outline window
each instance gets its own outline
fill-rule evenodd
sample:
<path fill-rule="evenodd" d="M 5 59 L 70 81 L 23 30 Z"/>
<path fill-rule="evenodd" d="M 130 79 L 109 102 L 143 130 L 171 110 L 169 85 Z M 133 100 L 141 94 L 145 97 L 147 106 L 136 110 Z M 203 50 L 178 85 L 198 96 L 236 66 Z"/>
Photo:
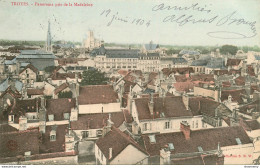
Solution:
<path fill-rule="evenodd" d="M 173 143 L 168 143 L 168 146 L 171 151 L 174 150 L 174 146 Z"/>
<path fill-rule="evenodd" d="M 156 143 L 155 135 L 149 135 L 150 144 L 151 143 Z"/>
<path fill-rule="evenodd" d="M 241 138 L 236 138 L 236 141 L 238 145 L 241 145 L 242 143 L 240 139 Z"/>
<path fill-rule="evenodd" d="M 150 124 L 148 123 L 144 123 L 143 126 L 143 131 L 151 130 L 150 129 Z"/>
<path fill-rule="evenodd" d="M 196 128 L 198 128 L 198 119 L 196 122 Z"/>
<path fill-rule="evenodd" d="M 101 159 L 103 162 L 103 153 L 101 153 Z"/>
<path fill-rule="evenodd" d="M 27 78 L 29 78 L 29 74 L 27 74 Z"/>
<path fill-rule="evenodd" d="M 100 156 L 100 149 L 98 147 L 98 156 Z"/>
<path fill-rule="evenodd" d="M 169 129 L 170 127 L 170 122 L 165 122 L 165 129 Z"/>
<path fill-rule="evenodd" d="M 49 121 L 53 121 L 54 119 L 54 115 L 52 114 L 53 115 L 48 115 Z"/>
<path fill-rule="evenodd" d="M 50 133 L 50 141 L 56 141 L 56 131 L 53 127 L 53 129 Z"/>
<path fill-rule="evenodd" d="M 67 120 L 68 120 L 70 116 L 69 113 L 64 113 L 64 119 Z"/>
<path fill-rule="evenodd" d="M 9 115 L 9 121 L 12 122 L 14 121 L 14 115 Z"/>
<path fill-rule="evenodd" d="M 97 130 L 96 133 L 97 136 L 102 136 L 102 132 L 104 131 L 101 130 Z"/>
<path fill-rule="evenodd" d="M 203 152 L 203 150 L 201 146 L 198 146 L 198 150 L 199 152 Z"/>
<path fill-rule="evenodd" d="M 89 132 L 87 131 L 82 131 L 82 138 L 87 138 L 89 136 Z"/>
<path fill-rule="evenodd" d="M 30 156 L 31 155 L 31 151 L 28 151 L 23 154 L 26 156 Z"/>

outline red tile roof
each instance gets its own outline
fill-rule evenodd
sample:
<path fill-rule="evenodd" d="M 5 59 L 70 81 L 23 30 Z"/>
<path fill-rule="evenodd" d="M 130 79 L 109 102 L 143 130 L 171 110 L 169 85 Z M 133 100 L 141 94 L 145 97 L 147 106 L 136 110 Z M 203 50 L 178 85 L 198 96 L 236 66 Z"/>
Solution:
<path fill-rule="evenodd" d="M 38 129 L 31 129 L 33 130 L 19 131 L 15 131 L 3 133 L 0 133 L 0 147 L 1 145 L 0 152 L 0 157 L 14 157 L 20 155 L 24 155 L 25 152 L 30 151 L 32 155 L 40 153 L 39 152 L 39 139 L 40 135 Z"/>
<path fill-rule="evenodd" d="M 62 84 L 55 89 L 54 92 L 56 95 L 60 92 L 67 88 L 68 86 L 69 88 L 69 84 L 68 83 L 64 83 Z"/>
<path fill-rule="evenodd" d="M 36 99 L 32 99 L 20 100 L 19 99 L 15 100 L 14 101 L 8 110 L 8 114 L 13 114 L 15 118 L 14 117 L 14 122 L 17 123 L 18 123 L 19 119 L 20 116 L 24 116 L 26 112 L 36 112 L 38 106 L 38 111 L 41 106 L 41 100 L 37 98 Z"/>
<path fill-rule="evenodd" d="M 41 89 L 27 89 L 27 95 L 43 95 L 44 93 L 43 94 L 44 89 L 45 88 Z"/>
<path fill-rule="evenodd" d="M 236 85 L 240 86 L 244 86 L 245 84 L 245 77 L 240 76 L 236 78 L 235 81 Z"/>
<path fill-rule="evenodd" d="M 252 113 L 253 112 L 259 112 L 260 108 L 260 100 L 256 100 L 256 101 L 250 103 L 243 106 L 239 107 L 239 112 L 245 114 L 250 115 L 251 117 Z"/>
<path fill-rule="evenodd" d="M 192 67 L 181 67 L 179 68 L 163 68 L 162 71 L 165 76 L 168 76 L 173 73 L 176 74 L 176 73 L 184 75 L 182 74 L 186 74 L 193 73 L 194 71 Z"/>
<path fill-rule="evenodd" d="M 227 62 L 226 66 L 238 66 L 241 62 L 243 60 L 239 59 L 228 59 Z"/>
<path fill-rule="evenodd" d="M 19 74 L 20 74 L 25 71 L 25 70 L 29 68 L 29 70 L 30 68 L 33 72 L 38 73 L 38 69 L 31 64 L 29 64 L 22 70 L 21 70 Z"/>
<path fill-rule="evenodd" d="M 40 152 L 43 153 L 49 153 L 60 152 L 64 152 L 65 150 L 64 146 L 65 144 L 65 136 L 67 132 L 68 126 L 69 125 L 56 125 L 56 141 L 50 141 L 50 133 L 52 130 L 53 126 L 46 126 L 46 131 L 43 135 L 42 138 L 42 142 L 40 146 Z"/>
<path fill-rule="evenodd" d="M 184 75 L 174 75 L 176 82 L 186 82 L 191 79 L 188 78 Z"/>
<path fill-rule="evenodd" d="M 243 102 L 243 101 L 242 97 L 247 94 L 246 93 L 245 89 L 242 89 L 238 90 L 225 90 L 221 92 L 221 101 L 223 102 L 224 100 L 228 100 L 228 96 L 231 95 L 232 97 L 232 101 L 235 102 L 239 102 L 237 103 L 242 104 Z"/>
<path fill-rule="evenodd" d="M 75 98 L 61 98 L 57 99 L 48 99 L 46 103 L 47 116 L 48 115 L 52 114 L 54 115 L 54 119 L 55 121 L 64 120 L 64 113 L 71 113 L 71 109 L 76 107 L 76 102 Z"/>
<path fill-rule="evenodd" d="M 256 120 L 246 120 L 244 121 L 248 127 L 250 131 L 253 130 L 259 130 L 260 128 L 260 123 Z"/>
<path fill-rule="evenodd" d="M 123 112 L 126 123 L 132 123 L 133 121 L 132 115 L 130 113 L 127 109 L 124 109 Z"/>
<path fill-rule="evenodd" d="M 109 114 L 105 113 L 98 113 L 94 114 L 88 114 L 80 115 L 78 116 L 78 120 L 76 121 L 71 122 L 71 126 L 72 130 L 81 130 L 98 129 L 102 129 L 106 124 L 109 117 Z M 111 119 L 114 124 L 115 127 L 119 127 L 125 120 L 124 115 L 122 112 L 114 112 L 116 113 L 111 113 Z"/>
<path fill-rule="evenodd" d="M 228 74 L 228 70 L 214 70 L 214 75 L 221 75 Z"/>
<path fill-rule="evenodd" d="M 59 59 L 58 60 L 58 64 L 64 66 L 62 65 L 71 64 L 77 64 L 78 62 L 77 58 L 61 58 Z"/>
<path fill-rule="evenodd" d="M 194 89 L 194 83 L 193 83 L 189 81 L 185 82 L 178 82 L 173 84 L 175 89 L 177 90 L 175 91 L 182 92 L 189 92 L 189 91 Z"/>
<path fill-rule="evenodd" d="M 193 156 L 181 158 L 173 158 L 171 161 L 172 164 L 175 165 L 223 165 L 224 163 L 224 156 L 219 157 L 217 154 L 207 154 L 203 155 L 203 154 L 201 155 Z"/>
<path fill-rule="evenodd" d="M 149 98 L 140 98 L 134 99 L 136 106 L 139 119 L 139 120 L 143 120 L 147 119 L 151 120 L 152 119 L 161 118 L 162 113 L 164 113 L 165 118 L 172 117 L 192 116 L 192 115 L 191 111 L 187 110 L 186 109 L 181 97 L 167 97 L 163 98 L 159 97 L 161 98 L 154 98 L 154 107 L 153 111 L 154 111 L 153 115 L 150 114 L 150 111 L 148 106 Z"/>
<path fill-rule="evenodd" d="M 189 98 L 189 105 L 191 112 L 192 110 L 193 115 L 199 115 L 204 114 L 215 117 L 215 109 L 221 104 L 213 100 L 207 98 L 197 97 L 192 97 L 194 98 Z"/>
<path fill-rule="evenodd" d="M 256 75 L 254 71 L 254 69 L 252 65 L 248 65 L 247 68 L 247 73 L 251 76 L 255 76 Z"/>
<path fill-rule="evenodd" d="M 120 69 L 119 71 L 118 69 L 118 74 L 123 75 L 121 76 L 125 76 L 129 73 L 127 72 L 129 71 L 125 70 Z"/>
<path fill-rule="evenodd" d="M 128 145 L 132 145 L 138 150 L 144 153 L 145 154 L 147 154 L 145 150 L 138 145 L 131 137 L 125 134 L 118 129 L 114 127 L 112 127 L 111 131 L 107 133 L 104 137 L 99 138 L 96 142 L 96 144 L 107 159 L 107 160 L 111 161 L 112 160 L 125 149 Z M 109 148 L 112 148 L 112 156 L 109 160 Z"/>
<path fill-rule="evenodd" d="M 109 85 L 92 85 L 90 86 L 84 86 L 80 87 L 78 100 L 79 104 L 79 105 L 88 104 L 92 104 L 109 103 L 114 103 L 118 102 L 118 94 L 113 90 L 113 86 Z"/>
<path fill-rule="evenodd" d="M 174 144 L 174 150 L 170 152 L 173 154 L 184 153 L 190 153 L 199 152 L 197 147 L 201 146 L 204 151 L 216 150 L 219 142 L 221 147 L 237 145 L 236 138 L 239 138 L 243 144 L 248 144 L 252 142 L 242 127 L 223 127 L 219 128 L 216 128 L 199 130 L 191 131 L 190 138 L 189 140 L 186 140 L 184 134 L 181 132 L 168 133 L 160 134 L 155 134 L 156 143 L 150 143 L 149 135 L 142 135 L 144 141 L 145 147 L 150 156 L 160 156 L 160 149 L 167 146 L 169 142 Z"/>
<path fill-rule="evenodd" d="M 250 88 L 250 94 L 251 94 L 255 93 L 253 92 L 256 91 L 260 92 L 260 87 L 257 85 L 251 85 Z"/>
<path fill-rule="evenodd" d="M 19 130 L 7 124 L 0 124 L 0 134 L 10 132 L 18 131 Z"/>
<path fill-rule="evenodd" d="M 222 87 L 230 87 L 231 85 L 232 84 L 228 81 L 224 81 L 223 83 L 222 81 Z"/>

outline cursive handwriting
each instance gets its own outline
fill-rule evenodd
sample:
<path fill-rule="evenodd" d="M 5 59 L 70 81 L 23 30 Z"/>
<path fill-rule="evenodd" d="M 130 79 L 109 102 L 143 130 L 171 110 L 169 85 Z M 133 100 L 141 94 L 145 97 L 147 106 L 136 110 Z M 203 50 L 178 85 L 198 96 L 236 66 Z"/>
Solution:
<path fill-rule="evenodd" d="M 212 11 L 210 9 L 206 9 L 207 5 L 206 5 L 203 7 L 199 6 L 199 3 L 191 4 L 190 6 L 186 6 L 182 7 L 183 6 L 167 6 L 163 3 L 162 3 L 158 5 L 157 5 L 152 8 L 152 11 L 165 10 L 167 9 L 168 10 L 183 11 L 192 10 L 200 12 L 204 12 L 209 13 Z"/>
<path fill-rule="evenodd" d="M 151 21 L 150 20 L 146 21 L 144 19 L 138 18 L 132 18 L 132 19 L 128 17 L 129 16 L 123 17 L 119 16 L 119 13 L 117 12 L 116 11 L 113 15 L 111 9 L 107 9 L 109 10 L 103 10 L 103 11 L 100 15 L 102 16 L 103 15 L 108 18 L 110 18 L 109 23 L 108 21 L 107 26 L 109 26 L 115 21 L 117 21 L 123 23 L 128 23 L 133 24 L 139 26 L 146 25 L 144 26 L 149 27 L 151 23 Z"/>
<path fill-rule="evenodd" d="M 170 10 L 177 11 L 173 14 L 169 15 L 163 18 L 162 21 L 164 23 L 169 22 L 173 23 L 177 23 L 178 26 L 183 26 L 190 23 L 191 24 L 211 24 L 216 26 L 219 27 L 226 25 L 227 26 L 234 25 L 239 26 L 244 25 L 248 27 L 250 31 L 250 35 L 246 35 L 240 32 L 232 32 L 224 30 L 222 31 L 211 31 L 207 33 L 206 34 L 211 37 L 217 38 L 228 39 L 234 39 L 251 38 L 257 35 L 256 28 L 256 21 L 249 21 L 243 18 L 236 18 L 237 11 L 234 11 L 230 13 L 225 16 L 224 17 L 219 14 L 214 14 L 213 13 L 212 10 L 206 8 L 206 4 L 205 7 L 201 7 L 198 2 L 190 5 L 191 6 L 172 6 L 166 5 L 162 3 L 153 7 L 152 6 L 152 11 L 158 12 L 159 11 L 168 11 Z M 193 11 L 201 13 L 199 15 L 193 14 L 195 13 L 191 14 L 187 13 L 190 11 Z M 177 14 L 176 12 L 181 12 L 179 11 L 183 11 L 182 14 Z M 214 15 L 208 16 L 209 13 L 213 14 Z"/>

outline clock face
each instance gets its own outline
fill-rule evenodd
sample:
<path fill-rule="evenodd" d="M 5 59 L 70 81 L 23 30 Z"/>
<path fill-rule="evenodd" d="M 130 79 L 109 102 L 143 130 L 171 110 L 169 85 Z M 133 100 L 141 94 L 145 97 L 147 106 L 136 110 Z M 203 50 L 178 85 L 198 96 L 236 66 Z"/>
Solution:
<path fill-rule="evenodd" d="M 14 140 L 9 140 L 6 145 L 9 150 L 16 150 L 18 147 L 18 145 L 16 141 Z"/>

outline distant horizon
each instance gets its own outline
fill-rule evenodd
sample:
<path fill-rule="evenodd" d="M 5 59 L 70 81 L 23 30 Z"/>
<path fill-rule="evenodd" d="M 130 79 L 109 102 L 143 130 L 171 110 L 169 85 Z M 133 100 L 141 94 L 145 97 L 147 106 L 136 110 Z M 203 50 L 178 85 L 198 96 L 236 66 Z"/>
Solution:
<path fill-rule="evenodd" d="M 233 44 L 214 45 L 179 45 L 163 44 L 158 44 L 162 46 L 175 47 L 183 47 L 181 46 L 188 47 L 220 47 L 224 45 L 231 45 Z M 125 43 L 121 42 L 123 43 L 113 42 L 105 42 L 105 44 L 109 44 L 122 45 L 138 45 L 149 44 L 150 41 L 146 43 Z M 0 39 L 0 41 L 8 41 L 25 42 L 45 42 L 45 40 L 16 40 L 4 39 Z M 67 42 L 78 43 L 82 44 L 83 43 L 78 41 L 62 40 L 54 40 L 53 42 L 63 41 Z M 252 46 L 247 45 L 249 46 L 244 45 L 242 46 L 232 45 L 239 47 L 256 47 L 260 48 L 260 46 L 256 45 Z M 153 43 L 156 44 L 158 43 Z"/>

